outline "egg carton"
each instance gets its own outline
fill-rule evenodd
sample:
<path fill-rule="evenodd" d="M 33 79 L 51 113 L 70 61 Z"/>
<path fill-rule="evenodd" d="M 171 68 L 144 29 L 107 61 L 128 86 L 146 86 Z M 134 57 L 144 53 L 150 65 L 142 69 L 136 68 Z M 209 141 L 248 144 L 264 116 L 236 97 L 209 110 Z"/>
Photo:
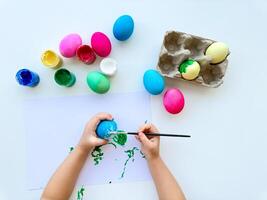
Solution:
<path fill-rule="evenodd" d="M 199 76 L 195 79 L 190 81 L 207 87 L 217 88 L 223 83 L 223 79 L 228 65 L 227 57 L 223 62 L 216 64 L 211 64 L 211 58 L 205 55 L 205 51 L 210 45 L 216 41 L 204 38 L 181 32 L 173 31 L 169 31 L 165 34 L 162 47 L 160 52 L 159 59 L 157 67 L 160 72 L 163 76 L 172 78 L 177 79 L 183 79 L 179 71 L 179 67 L 182 62 L 188 59 L 192 59 L 196 61 L 200 64 L 200 71 Z"/>

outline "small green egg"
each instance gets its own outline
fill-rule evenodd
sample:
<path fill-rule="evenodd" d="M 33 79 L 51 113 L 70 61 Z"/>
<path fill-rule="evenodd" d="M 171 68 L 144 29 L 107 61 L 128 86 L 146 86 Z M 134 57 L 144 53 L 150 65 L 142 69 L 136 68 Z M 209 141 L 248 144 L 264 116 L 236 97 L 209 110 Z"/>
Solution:
<path fill-rule="evenodd" d="M 87 76 L 87 83 L 88 85 L 93 91 L 97 93 L 102 94 L 107 93 L 110 88 L 110 80 L 103 74 L 99 72 L 95 71 L 93 72 L 89 72 Z"/>

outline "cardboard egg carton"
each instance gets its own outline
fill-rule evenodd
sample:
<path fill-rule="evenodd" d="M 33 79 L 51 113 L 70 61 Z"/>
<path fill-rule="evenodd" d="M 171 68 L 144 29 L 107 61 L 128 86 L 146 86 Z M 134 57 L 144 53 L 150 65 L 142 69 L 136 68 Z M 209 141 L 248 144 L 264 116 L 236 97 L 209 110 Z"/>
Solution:
<path fill-rule="evenodd" d="M 166 32 L 160 54 L 157 68 L 163 76 L 172 78 L 177 79 L 183 79 L 179 71 L 179 67 L 182 62 L 187 59 L 192 59 L 196 61 L 200 64 L 201 69 L 198 77 L 190 82 L 193 82 L 207 87 L 211 87 L 215 88 L 219 86 L 223 83 L 223 78 L 225 74 L 228 64 L 227 58 L 222 62 L 218 64 L 211 64 L 211 58 L 205 55 L 206 49 L 215 41 L 185 33 L 181 32 L 173 31 Z"/>

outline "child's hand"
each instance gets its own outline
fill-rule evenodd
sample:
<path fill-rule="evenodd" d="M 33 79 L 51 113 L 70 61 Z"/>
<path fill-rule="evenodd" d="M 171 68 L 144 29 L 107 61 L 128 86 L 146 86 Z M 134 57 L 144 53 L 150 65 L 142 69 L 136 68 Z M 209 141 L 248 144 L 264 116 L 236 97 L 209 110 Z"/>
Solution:
<path fill-rule="evenodd" d="M 95 131 L 96 131 L 97 126 L 101 120 L 112 120 L 113 118 L 111 114 L 105 113 L 100 113 L 91 118 L 91 119 L 86 125 L 82 136 L 78 145 L 81 149 L 87 152 L 91 151 L 94 147 L 106 144 L 107 142 L 108 141 L 98 138 Z"/>
<path fill-rule="evenodd" d="M 141 143 L 141 147 L 142 151 L 145 155 L 148 161 L 159 157 L 159 148 L 160 140 L 159 136 L 152 136 L 148 137 L 143 133 L 157 133 L 159 132 L 157 128 L 152 124 L 145 124 L 139 129 L 139 133 L 136 137 Z"/>

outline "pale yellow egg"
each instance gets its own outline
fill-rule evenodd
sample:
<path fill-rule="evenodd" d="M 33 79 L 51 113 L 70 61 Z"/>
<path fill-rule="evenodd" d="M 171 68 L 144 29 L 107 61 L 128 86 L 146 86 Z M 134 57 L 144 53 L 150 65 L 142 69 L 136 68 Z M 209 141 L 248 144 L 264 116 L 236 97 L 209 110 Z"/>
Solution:
<path fill-rule="evenodd" d="M 212 64 L 216 64 L 224 61 L 228 55 L 229 54 L 229 50 L 228 46 L 224 43 L 220 42 L 215 42 L 209 46 L 206 50 L 205 55 L 211 57 L 211 62 Z"/>
<path fill-rule="evenodd" d="M 179 70 L 181 74 L 182 77 L 187 80 L 193 80 L 198 77 L 200 71 L 200 67 L 199 63 L 191 59 L 187 59 L 189 60 L 186 60 L 180 65 Z"/>

